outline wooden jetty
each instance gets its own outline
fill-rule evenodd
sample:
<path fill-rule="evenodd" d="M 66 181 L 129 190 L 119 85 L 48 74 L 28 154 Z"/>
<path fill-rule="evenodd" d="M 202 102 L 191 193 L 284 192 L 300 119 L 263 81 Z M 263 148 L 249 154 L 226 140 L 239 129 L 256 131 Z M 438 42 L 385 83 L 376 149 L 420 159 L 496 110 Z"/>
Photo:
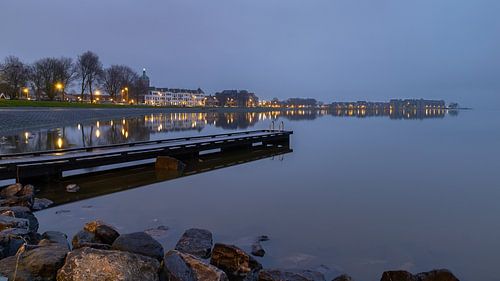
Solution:
<path fill-rule="evenodd" d="M 19 182 L 28 183 L 47 179 L 52 180 L 62 178 L 63 172 L 67 171 L 111 165 L 156 158 L 158 156 L 170 156 L 179 159 L 192 158 L 204 153 L 250 149 L 261 146 L 289 147 L 291 131 L 269 130 L 255 130 L 249 131 L 190 137 L 128 143 L 111 145 L 56 150 L 26 153 L 21 153 L 0 155 L 0 180 L 15 179 Z"/>

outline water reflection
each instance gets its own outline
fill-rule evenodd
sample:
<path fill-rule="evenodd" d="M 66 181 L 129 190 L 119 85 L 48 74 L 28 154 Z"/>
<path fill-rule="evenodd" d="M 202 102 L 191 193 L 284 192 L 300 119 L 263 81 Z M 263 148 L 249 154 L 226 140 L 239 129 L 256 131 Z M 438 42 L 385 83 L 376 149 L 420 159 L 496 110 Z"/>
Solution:
<path fill-rule="evenodd" d="M 449 112 L 443 109 L 405 110 L 394 111 L 389 109 L 331 109 L 312 109 L 276 110 L 265 112 L 209 112 L 187 113 L 168 113 L 152 114 L 140 117 L 93 121 L 89 123 L 81 123 L 70 126 L 22 132 L 15 134 L 0 137 L 0 154 L 14 153 L 61 149 L 75 147 L 84 147 L 150 140 L 154 138 L 166 138 L 174 136 L 166 133 L 186 132 L 201 133 L 205 128 L 210 127 L 225 130 L 245 130 L 253 127 L 259 122 L 281 119 L 292 121 L 311 120 L 324 116 L 367 118 L 371 117 L 388 117 L 392 119 L 413 119 L 444 118 Z M 453 115 L 459 113 L 454 110 Z"/>

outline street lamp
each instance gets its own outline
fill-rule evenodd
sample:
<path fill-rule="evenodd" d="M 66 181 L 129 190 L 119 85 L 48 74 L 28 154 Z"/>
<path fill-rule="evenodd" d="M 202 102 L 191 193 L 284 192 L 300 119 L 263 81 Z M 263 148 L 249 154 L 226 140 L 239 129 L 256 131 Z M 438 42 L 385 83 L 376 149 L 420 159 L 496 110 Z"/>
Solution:
<path fill-rule="evenodd" d="M 29 90 L 26 86 L 23 90 L 23 92 L 26 96 L 27 101 L 29 98 Z"/>
<path fill-rule="evenodd" d="M 57 90 L 61 92 L 62 97 L 62 101 L 64 101 L 64 93 L 63 89 L 64 87 L 62 83 L 58 82 L 55 86 Z"/>

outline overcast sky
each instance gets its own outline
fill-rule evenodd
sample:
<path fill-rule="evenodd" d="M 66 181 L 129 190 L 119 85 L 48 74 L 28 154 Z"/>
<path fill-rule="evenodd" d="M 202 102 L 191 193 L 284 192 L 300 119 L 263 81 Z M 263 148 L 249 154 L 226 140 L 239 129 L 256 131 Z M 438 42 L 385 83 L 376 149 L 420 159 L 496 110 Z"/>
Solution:
<path fill-rule="evenodd" d="M 311 97 L 327 102 L 335 100 L 386 100 L 390 98 L 409 97 L 440 98 L 473 106 L 500 103 L 500 1 L 496 0 L 228 0 L 88 0 L 81 1 L 54 0 L 0 0 L 0 56 L 16 55 L 28 63 L 45 56 L 76 56 L 83 51 L 92 50 L 98 54 L 105 65 L 126 64 L 139 71 L 145 66 L 154 86 L 196 88 L 200 87 L 209 93 L 224 89 L 249 89 L 264 98 Z"/>

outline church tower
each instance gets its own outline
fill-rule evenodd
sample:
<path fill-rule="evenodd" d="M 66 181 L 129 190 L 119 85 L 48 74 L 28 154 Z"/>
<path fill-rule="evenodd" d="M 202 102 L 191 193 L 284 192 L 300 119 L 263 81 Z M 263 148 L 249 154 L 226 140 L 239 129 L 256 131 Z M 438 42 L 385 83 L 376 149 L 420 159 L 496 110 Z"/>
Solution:
<path fill-rule="evenodd" d="M 140 78 L 141 80 L 148 89 L 150 88 L 150 80 L 146 73 L 146 69 L 144 68 L 143 67 L 143 72 L 141 77 Z"/>

